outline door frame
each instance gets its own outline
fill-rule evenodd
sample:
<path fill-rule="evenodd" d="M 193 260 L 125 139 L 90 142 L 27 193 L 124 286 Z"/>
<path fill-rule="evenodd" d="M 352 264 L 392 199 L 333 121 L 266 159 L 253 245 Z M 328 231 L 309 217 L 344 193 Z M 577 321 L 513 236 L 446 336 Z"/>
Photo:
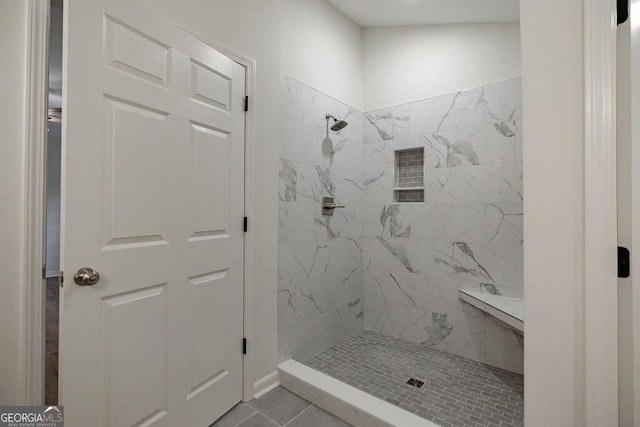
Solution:
<path fill-rule="evenodd" d="M 618 425 L 618 317 L 617 232 L 617 164 L 616 137 L 616 55 L 617 33 L 617 6 L 615 0 L 586 0 L 584 4 L 584 101 L 585 111 L 584 192 L 584 404 L 584 419 L 587 426 Z"/>
<path fill-rule="evenodd" d="M 255 355 L 250 346 L 254 341 L 255 293 L 255 233 L 251 223 L 257 214 L 257 207 L 255 202 L 256 188 L 254 169 L 255 161 L 255 123 L 256 97 L 257 93 L 256 86 L 256 61 L 252 59 L 207 40 L 196 34 L 181 28 L 181 30 L 190 34 L 201 42 L 209 46 L 245 68 L 245 94 L 248 98 L 247 110 L 245 114 L 245 138 L 244 175 L 245 179 L 244 198 L 245 215 L 249 220 L 247 230 L 244 234 L 244 267 L 243 278 L 244 282 L 243 305 L 244 336 L 248 343 L 247 352 L 244 356 L 243 365 L 243 401 L 248 401 L 254 399 L 254 377 Z"/>
<path fill-rule="evenodd" d="M 46 352 L 45 339 L 45 291 L 46 272 L 45 266 L 46 202 L 46 161 L 48 86 L 48 53 L 50 0 L 28 0 L 28 83 L 26 97 L 26 163 L 24 179 L 26 195 L 26 210 L 27 214 L 25 230 L 25 278 L 26 314 L 25 318 L 26 342 L 25 352 L 26 396 L 27 404 L 40 405 L 44 403 L 45 360 Z"/>
<path fill-rule="evenodd" d="M 46 341 L 45 319 L 44 312 L 46 303 L 43 268 L 45 264 L 46 202 L 46 160 L 48 85 L 48 53 L 50 0 L 29 0 L 29 20 L 28 25 L 29 43 L 27 55 L 28 59 L 29 79 L 28 91 L 26 95 L 27 151 L 25 174 L 27 224 L 24 231 L 25 239 L 25 276 L 26 298 L 25 306 L 26 334 L 25 361 L 27 404 L 44 405 Z M 255 160 L 256 96 L 256 61 L 250 58 L 206 40 L 195 34 L 190 33 L 201 41 L 245 68 L 245 95 L 249 97 L 248 110 L 245 115 L 244 158 L 244 215 L 251 220 L 256 217 L 257 209 L 255 201 L 256 189 L 254 169 Z M 249 344 L 247 353 L 243 358 L 243 401 L 253 400 L 254 396 L 254 367 L 255 355 L 250 346 L 254 341 L 255 249 L 255 231 L 250 222 L 244 236 L 243 247 L 244 255 L 243 278 L 243 335 Z"/>
<path fill-rule="evenodd" d="M 631 168 L 630 175 L 632 186 L 630 194 L 631 198 L 631 224 L 632 232 L 630 236 L 631 248 L 631 266 L 640 266 L 640 221 L 633 216 L 633 212 L 640 212 L 640 187 L 636 184 L 640 178 L 640 169 L 634 166 L 640 163 L 640 124 L 632 118 L 640 111 L 640 85 L 633 80 L 634 72 L 640 71 L 640 0 L 630 0 L 630 7 L 630 76 L 630 113 L 631 117 L 630 124 Z M 635 403 L 640 395 L 640 341 L 638 334 L 640 330 L 640 276 L 633 276 L 639 267 L 632 267 L 630 276 L 632 297 L 631 306 L 631 332 L 633 337 L 631 345 L 631 362 L 633 367 L 632 384 L 632 396 Z M 633 422 L 637 425 L 640 421 L 640 405 L 636 403 L 632 409 Z"/>

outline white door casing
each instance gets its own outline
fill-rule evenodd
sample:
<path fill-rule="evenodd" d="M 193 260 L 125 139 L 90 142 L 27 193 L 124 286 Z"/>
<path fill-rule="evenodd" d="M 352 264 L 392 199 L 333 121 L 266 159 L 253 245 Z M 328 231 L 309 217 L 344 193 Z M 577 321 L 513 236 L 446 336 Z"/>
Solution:
<path fill-rule="evenodd" d="M 631 317 L 626 319 L 631 323 L 629 328 L 632 336 L 631 351 L 624 355 L 632 359 L 628 362 L 634 367 L 628 374 L 632 376 L 633 398 L 633 421 L 636 426 L 640 423 L 640 291 L 640 281 L 638 273 L 640 266 L 640 198 L 640 141 L 640 122 L 636 119 L 640 113 L 640 86 L 636 77 L 640 71 L 640 0 L 630 0 L 630 77 L 630 141 L 631 157 L 629 170 L 631 183 L 630 194 L 630 211 L 622 213 L 630 216 L 631 266 L 631 300 L 630 304 Z"/>
<path fill-rule="evenodd" d="M 242 399 L 243 271 L 244 152 L 244 118 L 245 68 L 130 0 L 72 1 L 65 2 L 63 159 L 62 258 L 65 274 L 61 312 L 61 402 L 65 407 L 67 425 L 123 426 L 128 425 L 208 425 Z M 73 274 L 81 267 L 92 267 L 103 275 L 98 285 L 81 287 L 73 283 Z"/>

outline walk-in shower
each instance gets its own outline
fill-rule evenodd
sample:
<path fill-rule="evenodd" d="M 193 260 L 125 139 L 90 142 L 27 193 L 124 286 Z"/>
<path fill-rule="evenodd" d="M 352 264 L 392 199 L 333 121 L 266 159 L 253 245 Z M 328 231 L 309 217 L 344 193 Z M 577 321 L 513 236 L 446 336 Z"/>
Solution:
<path fill-rule="evenodd" d="M 523 254 L 522 127 L 520 79 L 512 79 L 369 112 L 360 111 L 285 75 L 281 92 L 288 94 L 281 106 L 281 142 L 278 316 L 280 362 L 292 361 L 346 384 L 380 400 L 441 426 L 491 425 L 518 426 L 523 423 L 523 305 L 522 264 Z M 331 217 L 317 207 L 330 199 L 330 207 L 344 206 Z M 320 110 L 335 113 L 313 117 Z M 327 132 L 322 146 L 316 144 Z"/>

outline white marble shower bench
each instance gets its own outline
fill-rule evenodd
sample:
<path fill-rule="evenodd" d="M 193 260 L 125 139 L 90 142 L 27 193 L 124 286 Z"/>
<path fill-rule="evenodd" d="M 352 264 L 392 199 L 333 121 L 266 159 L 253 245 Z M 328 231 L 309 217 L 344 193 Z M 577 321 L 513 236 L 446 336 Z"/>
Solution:
<path fill-rule="evenodd" d="M 459 290 L 459 298 L 469 304 L 489 314 L 506 323 L 519 331 L 524 332 L 524 299 L 522 298 L 504 296 L 468 290 Z"/>

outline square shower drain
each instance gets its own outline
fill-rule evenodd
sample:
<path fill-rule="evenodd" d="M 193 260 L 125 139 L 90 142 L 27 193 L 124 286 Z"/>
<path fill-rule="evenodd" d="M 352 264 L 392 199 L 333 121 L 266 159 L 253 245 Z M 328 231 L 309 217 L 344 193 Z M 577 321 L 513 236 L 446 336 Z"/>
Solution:
<path fill-rule="evenodd" d="M 416 379 L 414 378 L 410 378 L 406 383 L 417 388 L 421 388 L 424 384 L 424 382 Z"/>

